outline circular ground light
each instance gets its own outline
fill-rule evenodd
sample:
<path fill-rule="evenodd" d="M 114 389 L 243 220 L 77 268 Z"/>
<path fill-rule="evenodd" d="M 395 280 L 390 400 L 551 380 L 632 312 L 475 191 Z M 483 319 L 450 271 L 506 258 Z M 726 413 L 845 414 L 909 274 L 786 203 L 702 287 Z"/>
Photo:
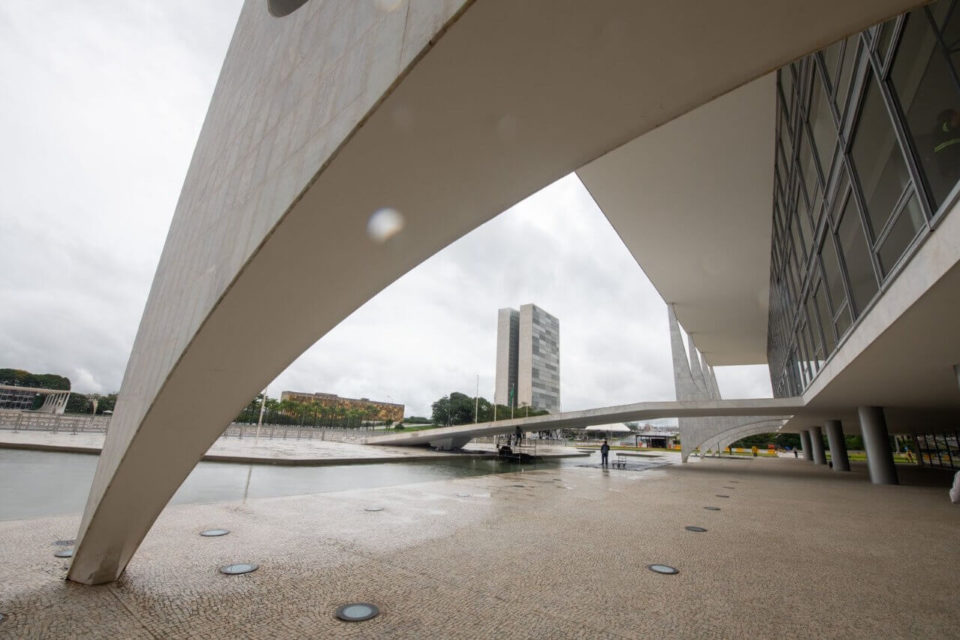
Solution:
<path fill-rule="evenodd" d="M 224 566 L 219 569 L 221 573 L 228 575 L 239 575 L 249 573 L 255 571 L 260 567 L 256 564 L 244 563 L 238 563 Z"/>
<path fill-rule="evenodd" d="M 64 550 L 55 552 L 54 556 L 58 558 L 69 558 L 73 556 L 73 550 L 71 549 Z"/>
<path fill-rule="evenodd" d="M 58 540 L 54 542 L 54 545 L 61 546 L 70 546 L 74 545 L 76 541 L 72 539 L 68 540 Z"/>
<path fill-rule="evenodd" d="M 512 487 L 523 488 L 526 486 L 523 484 L 513 484 Z"/>
<path fill-rule="evenodd" d="M 651 564 L 646 567 L 654 572 L 666 575 L 674 575 L 679 573 L 679 570 L 673 567 L 667 565 L 659 564 Z"/>
<path fill-rule="evenodd" d="M 377 512 L 382 511 L 385 509 L 381 506 L 370 506 L 372 507 L 367 507 L 363 510 L 370 512 Z"/>
<path fill-rule="evenodd" d="M 230 533 L 230 531 L 225 529 L 209 529 L 201 532 L 200 535 L 206 537 L 217 537 L 226 535 Z"/>
<path fill-rule="evenodd" d="M 685 530 L 693 532 L 705 532 L 708 530 L 707 529 L 697 526 L 684 526 Z"/>
<path fill-rule="evenodd" d="M 463 498 L 467 497 L 470 497 L 471 494 L 469 493 L 461 492 L 456 495 L 459 497 Z"/>
<path fill-rule="evenodd" d="M 371 619 L 379 614 L 379 610 L 377 606 L 369 603 L 350 603 L 341 606 L 337 609 L 335 614 L 338 619 L 345 621 L 363 621 Z"/>
<path fill-rule="evenodd" d="M 731 496 L 724 494 L 716 494 L 715 493 L 716 497 L 723 498 L 728 498 Z"/>
<path fill-rule="evenodd" d="M 721 508 L 713 506 L 704 506 L 706 507 L 702 507 L 706 510 L 716 511 L 720 511 L 722 509 Z"/>
<path fill-rule="evenodd" d="M 729 486 L 725 486 L 722 488 L 731 490 L 735 489 L 735 487 Z"/>

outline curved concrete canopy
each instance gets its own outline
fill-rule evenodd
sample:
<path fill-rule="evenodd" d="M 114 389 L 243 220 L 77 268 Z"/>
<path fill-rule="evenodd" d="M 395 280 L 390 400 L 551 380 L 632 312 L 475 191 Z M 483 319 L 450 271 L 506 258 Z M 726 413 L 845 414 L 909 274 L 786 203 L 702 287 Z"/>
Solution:
<path fill-rule="evenodd" d="M 299 354 L 377 292 L 431 254 L 535 190 L 653 128 L 784 63 L 907 8 L 912 2 L 889 0 L 837 4 L 823 0 L 745 0 L 689 6 L 662 0 L 641 3 L 484 0 L 476 3 L 411 0 L 389 14 L 366 2 L 309 2 L 285 18 L 272 18 L 261 0 L 246 1 L 185 182 L 126 372 L 117 407 L 83 517 L 69 579 L 87 583 L 110 582 L 120 574 L 168 499 L 236 412 Z M 370 215 L 384 206 L 400 210 L 407 221 L 403 232 L 380 245 L 365 232 Z"/>
<path fill-rule="evenodd" d="M 577 170 L 578 175 L 614 228 L 711 366 L 766 363 L 773 183 L 776 91 L 775 74 L 771 73 L 688 113 Z"/>

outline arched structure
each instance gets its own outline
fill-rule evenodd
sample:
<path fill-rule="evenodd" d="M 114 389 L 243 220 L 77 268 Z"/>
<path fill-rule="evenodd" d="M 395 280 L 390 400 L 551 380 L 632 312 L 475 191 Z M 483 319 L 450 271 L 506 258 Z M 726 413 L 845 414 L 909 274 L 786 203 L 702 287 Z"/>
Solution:
<path fill-rule="evenodd" d="M 246 0 L 181 194 L 128 364 L 116 410 L 81 523 L 69 579 L 90 584 L 116 580 L 177 487 L 239 409 L 304 350 L 372 296 L 427 257 L 537 189 L 706 102 L 821 46 L 879 21 L 913 4 L 910 0 L 871 0 L 837 4 L 826 0 L 747 0 L 691 6 L 666 0 L 637 3 L 486 0 L 410 0 L 393 3 L 310 0 L 284 17 L 271 16 L 265 0 Z M 386 208 L 402 214 L 403 230 L 393 235 L 367 232 L 373 214 Z"/>

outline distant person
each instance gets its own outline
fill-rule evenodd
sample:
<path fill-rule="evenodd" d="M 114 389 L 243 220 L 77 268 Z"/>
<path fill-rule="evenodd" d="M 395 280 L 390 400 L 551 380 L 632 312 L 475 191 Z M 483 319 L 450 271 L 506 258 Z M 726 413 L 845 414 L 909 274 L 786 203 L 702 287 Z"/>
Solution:
<path fill-rule="evenodd" d="M 793 448 L 793 454 L 795 458 L 798 458 L 798 452 L 796 448 Z"/>
<path fill-rule="evenodd" d="M 515 430 L 515 435 L 516 445 L 519 446 L 521 445 L 523 436 L 523 431 L 518 425 Z"/>
<path fill-rule="evenodd" d="M 955 474 L 952 488 L 949 493 L 950 497 L 952 503 L 956 504 L 960 504 L 960 470 Z"/>
<path fill-rule="evenodd" d="M 610 447 L 607 441 L 608 440 L 604 440 L 600 448 L 601 456 L 601 463 L 602 467 L 608 467 L 608 459 Z"/>

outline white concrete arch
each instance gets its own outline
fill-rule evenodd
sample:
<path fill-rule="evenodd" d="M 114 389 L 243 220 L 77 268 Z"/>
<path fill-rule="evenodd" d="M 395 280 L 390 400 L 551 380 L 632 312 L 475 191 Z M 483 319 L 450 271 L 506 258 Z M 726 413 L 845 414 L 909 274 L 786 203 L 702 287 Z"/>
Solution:
<path fill-rule="evenodd" d="M 788 416 L 771 418 L 767 417 L 761 420 L 744 422 L 741 418 L 735 425 L 725 424 L 718 424 L 718 431 L 709 435 L 699 434 L 690 442 L 691 450 L 699 448 L 701 453 L 708 448 L 714 451 L 721 450 L 733 442 L 743 437 L 760 433 L 775 431 L 785 423 Z"/>
<path fill-rule="evenodd" d="M 311 344 L 391 282 L 441 248 L 543 186 L 636 137 L 780 65 L 909 7 L 906 0 L 874 0 L 838 4 L 824 0 L 746 0 L 690 6 L 665 0 L 636 3 L 618 1 L 409 0 L 392 12 L 378 10 L 376 3 L 350 0 L 308 2 L 285 18 L 272 17 L 262 0 L 245 2 L 185 183 L 124 377 L 120 397 L 83 516 L 69 579 L 90 584 L 112 581 L 120 575 L 166 502 L 237 411 Z M 403 231 L 383 243 L 366 234 L 371 214 L 385 206 L 401 211 L 406 222 Z"/>
<path fill-rule="evenodd" d="M 723 449 L 730 446 L 734 443 L 743 438 L 754 435 L 765 433 L 775 433 L 787 422 L 786 418 L 780 419 L 768 420 L 758 423 L 750 425 L 745 425 L 740 428 L 724 434 L 719 440 L 720 448 Z"/>

